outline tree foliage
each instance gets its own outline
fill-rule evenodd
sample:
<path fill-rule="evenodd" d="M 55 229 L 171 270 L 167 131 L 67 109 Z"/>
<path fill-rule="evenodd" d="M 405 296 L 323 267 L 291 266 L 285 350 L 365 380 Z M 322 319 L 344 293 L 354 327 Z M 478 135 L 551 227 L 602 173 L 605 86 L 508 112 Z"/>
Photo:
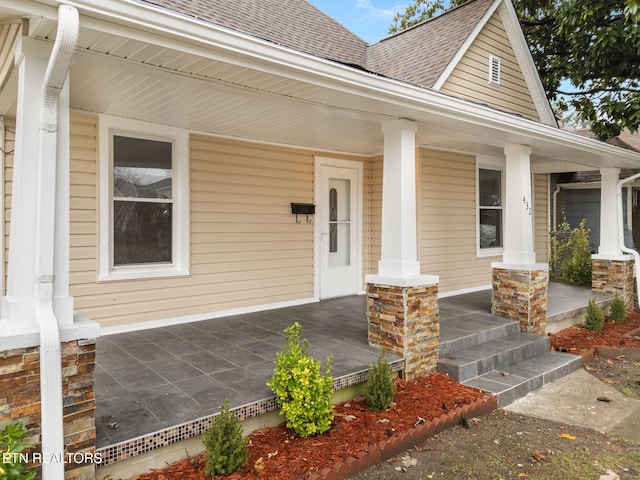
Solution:
<path fill-rule="evenodd" d="M 590 125 L 593 132 L 600 140 L 617 135 L 625 128 L 635 132 L 640 124 L 640 30 L 637 25 L 640 18 L 640 0 L 513 0 L 524 34 L 548 97 L 558 116 L 563 116 L 568 111 L 575 111 L 575 117 L 581 123 Z M 388 32 L 395 33 L 441 13 L 446 9 L 445 0 L 415 0 L 405 11 L 396 15 Z M 450 0 L 451 8 L 463 4 L 466 0 Z"/>

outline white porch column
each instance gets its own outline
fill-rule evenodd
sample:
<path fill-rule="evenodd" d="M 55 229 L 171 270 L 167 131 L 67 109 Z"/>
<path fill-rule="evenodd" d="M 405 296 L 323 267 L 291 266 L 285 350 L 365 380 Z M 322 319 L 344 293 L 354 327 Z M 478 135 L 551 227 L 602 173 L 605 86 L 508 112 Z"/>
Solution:
<path fill-rule="evenodd" d="M 493 274 L 492 279 L 492 314 L 519 321 L 522 331 L 545 334 L 547 314 L 548 264 L 536 264 L 533 222 L 533 195 L 531 177 L 531 148 L 523 145 L 511 144 L 505 146 L 506 167 L 505 178 L 505 210 L 503 262 L 492 263 Z"/>
<path fill-rule="evenodd" d="M 384 145 L 381 253 L 377 275 L 367 275 L 367 314 L 369 343 L 405 359 L 404 375 L 408 378 L 425 375 L 437 367 L 439 335 L 438 277 L 433 275 L 421 275 L 417 249 L 416 164 L 415 135 L 417 128 L 416 123 L 406 120 L 395 120 L 383 124 Z"/>
<path fill-rule="evenodd" d="M 36 197 L 34 190 L 37 186 L 40 109 L 44 76 L 51 52 L 51 46 L 44 42 L 23 36 L 16 55 L 19 78 L 16 123 L 16 137 L 14 159 L 7 281 L 7 294 L 3 298 L 0 312 L 2 327 L 8 331 L 16 333 L 36 330 L 34 286 L 35 281 Z M 54 303 L 54 310 L 61 328 L 73 324 L 73 301 L 68 292 L 69 274 L 69 170 L 69 98 L 67 82 L 59 101 L 60 108 L 57 153 L 59 162 L 56 183 L 57 192 Z"/>
<path fill-rule="evenodd" d="M 503 262 L 507 264 L 528 265 L 535 263 L 534 235 L 533 230 L 533 199 L 531 183 L 531 165 L 530 160 L 531 148 L 523 145 L 510 144 L 505 147 L 506 165 L 505 183 L 506 189 Z"/>
<path fill-rule="evenodd" d="M 617 256 L 622 254 L 619 243 L 618 235 L 619 231 L 618 224 L 618 210 L 621 206 L 618 201 L 617 196 L 617 186 L 620 170 L 617 168 L 600 168 L 601 178 L 601 197 L 600 220 L 600 245 L 598 251 L 599 255 L 609 255 Z"/>
<path fill-rule="evenodd" d="M 417 127 L 415 123 L 407 120 L 395 120 L 383 124 L 384 144 L 382 221 L 381 256 L 378 266 L 378 275 L 385 277 L 416 277 L 420 275 L 420 264 L 417 258 L 416 175 L 415 134 Z"/>

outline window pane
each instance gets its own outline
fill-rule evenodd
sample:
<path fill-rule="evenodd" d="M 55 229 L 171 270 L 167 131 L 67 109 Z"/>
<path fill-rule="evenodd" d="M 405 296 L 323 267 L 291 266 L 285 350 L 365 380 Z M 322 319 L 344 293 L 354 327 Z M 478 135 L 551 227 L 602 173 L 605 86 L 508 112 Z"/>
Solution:
<path fill-rule="evenodd" d="M 114 136 L 114 165 L 113 178 L 114 197 L 155 198 L 172 198 L 172 165 L 173 143 L 120 136 Z"/>
<path fill-rule="evenodd" d="M 172 263 L 172 205 L 167 203 L 154 203 L 123 201 L 114 201 L 114 266 L 123 265 L 149 263 Z"/>
<path fill-rule="evenodd" d="M 501 206 L 501 171 L 497 170 L 479 169 L 479 202 L 480 206 Z"/>
<path fill-rule="evenodd" d="M 480 240 L 480 248 L 485 248 L 502 247 L 502 236 L 501 232 L 502 228 L 502 209 L 480 209 L 480 226 L 479 230 Z"/>

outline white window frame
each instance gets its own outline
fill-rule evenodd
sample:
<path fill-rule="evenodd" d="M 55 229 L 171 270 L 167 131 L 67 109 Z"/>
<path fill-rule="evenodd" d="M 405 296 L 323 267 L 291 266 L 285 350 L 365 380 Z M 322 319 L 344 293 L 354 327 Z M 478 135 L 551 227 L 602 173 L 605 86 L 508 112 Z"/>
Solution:
<path fill-rule="evenodd" d="M 477 257 L 486 257 L 501 256 L 504 251 L 504 247 L 484 248 L 480 248 L 480 190 L 479 173 L 480 169 L 495 170 L 501 172 L 501 199 L 502 221 L 502 243 L 504 244 L 505 208 L 506 198 L 505 177 L 506 169 L 506 160 L 503 158 L 493 157 L 479 154 L 476 158 L 475 185 L 476 189 L 476 251 Z"/>
<path fill-rule="evenodd" d="M 99 116 L 99 268 L 98 277 L 100 281 L 128 280 L 189 275 L 189 233 L 190 229 L 189 210 L 188 132 L 178 128 L 104 115 Z M 172 173 L 173 204 L 172 225 L 172 262 L 165 264 L 143 264 L 114 266 L 113 247 L 113 140 L 114 134 L 131 137 L 169 142 L 173 144 Z"/>
<path fill-rule="evenodd" d="M 489 63 L 488 80 L 490 84 L 499 86 L 501 83 L 501 58 L 491 54 L 489 56 Z"/>

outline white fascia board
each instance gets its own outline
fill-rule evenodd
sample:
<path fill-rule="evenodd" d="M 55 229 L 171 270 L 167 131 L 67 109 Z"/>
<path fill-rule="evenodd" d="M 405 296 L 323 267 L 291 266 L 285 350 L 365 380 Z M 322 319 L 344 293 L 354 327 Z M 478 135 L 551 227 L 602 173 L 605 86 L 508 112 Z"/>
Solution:
<path fill-rule="evenodd" d="M 554 126 L 558 126 L 557 120 L 552 110 L 541 80 L 522 30 L 515 10 L 510 0 L 502 0 L 500 6 L 499 13 L 522 72 L 529 91 L 531 93 L 534 104 L 542 122 L 548 125 Z"/>
<path fill-rule="evenodd" d="M 500 131 L 502 136 L 509 135 L 517 142 L 527 144 L 534 140 L 610 158 L 628 165 L 640 165 L 640 154 L 568 132 L 559 128 L 493 109 L 488 106 L 467 101 L 432 90 L 358 70 L 335 62 L 277 45 L 257 38 L 182 15 L 130 0 L 102 0 L 97 4 L 91 0 L 71 0 L 63 3 L 77 7 L 81 14 L 81 28 L 91 28 L 148 42 L 152 44 L 180 50 L 214 60 L 219 60 L 278 75 L 380 102 L 413 110 L 418 118 L 411 120 L 432 119 L 437 116 Z M 43 4 L 24 0 L 4 0 L 19 10 L 22 5 Z M 62 2 L 51 0 L 51 6 Z"/>
<path fill-rule="evenodd" d="M 440 90 L 446 81 L 455 69 L 482 30 L 486 25 L 493 14 L 494 14 L 502 0 L 495 0 L 459 49 L 433 85 L 433 89 Z"/>

